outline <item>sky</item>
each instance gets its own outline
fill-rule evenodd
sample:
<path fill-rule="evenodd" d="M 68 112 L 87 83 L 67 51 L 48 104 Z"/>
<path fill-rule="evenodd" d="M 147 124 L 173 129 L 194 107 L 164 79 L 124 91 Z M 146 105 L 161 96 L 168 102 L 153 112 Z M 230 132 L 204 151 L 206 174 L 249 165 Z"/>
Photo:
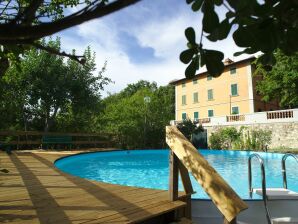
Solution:
<path fill-rule="evenodd" d="M 56 34 L 61 37 L 63 51 L 71 52 L 74 48 L 79 56 L 89 45 L 96 54 L 96 60 L 97 68 L 101 69 L 105 61 L 107 61 L 107 69 L 104 75 L 112 79 L 114 83 L 107 86 L 102 94 L 105 96 L 109 93 L 113 94 L 118 92 L 124 88 L 130 83 L 134 83 L 140 80 L 156 81 L 158 85 L 167 85 L 171 80 L 184 78 L 184 73 L 186 65 L 179 61 L 179 54 L 186 49 L 186 39 L 184 35 L 184 31 L 187 27 L 191 26 L 195 28 L 197 35 L 200 35 L 202 14 L 192 11 L 190 6 L 186 4 L 186 0 L 144 0 L 136 4 L 102 18 L 91 21 Z M 206 38 L 203 39 L 203 46 L 208 49 L 216 49 L 224 52 L 226 58 L 228 57 L 233 60 L 239 60 L 249 56 L 244 55 L 237 58 L 233 57 L 233 53 L 242 50 L 233 43 L 232 37 L 228 37 L 226 40 L 214 43 L 208 42 Z M 225 13 L 223 8 L 217 8 L 221 18 Z"/>

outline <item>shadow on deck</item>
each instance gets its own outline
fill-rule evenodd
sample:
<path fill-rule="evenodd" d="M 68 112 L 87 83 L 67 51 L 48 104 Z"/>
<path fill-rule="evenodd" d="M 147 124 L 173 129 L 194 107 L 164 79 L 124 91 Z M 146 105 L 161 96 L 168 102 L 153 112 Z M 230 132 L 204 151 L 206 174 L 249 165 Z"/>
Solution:
<path fill-rule="evenodd" d="M 174 220 L 177 213 L 181 214 L 181 209 L 185 208 L 185 203 L 180 201 L 172 202 L 168 200 L 168 192 L 159 190 L 122 186 L 87 180 L 82 178 L 75 177 L 64 173 L 54 167 L 53 162 L 62 155 L 39 153 L 19 153 L 9 156 L 0 152 L 0 167 L 10 171 L 7 173 L 0 173 L 0 223 L 16 223 L 29 224 L 38 223 L 44 224 L 53 223 L 57 224 L 82 223 L 147 223 L 167 223 Z"/>

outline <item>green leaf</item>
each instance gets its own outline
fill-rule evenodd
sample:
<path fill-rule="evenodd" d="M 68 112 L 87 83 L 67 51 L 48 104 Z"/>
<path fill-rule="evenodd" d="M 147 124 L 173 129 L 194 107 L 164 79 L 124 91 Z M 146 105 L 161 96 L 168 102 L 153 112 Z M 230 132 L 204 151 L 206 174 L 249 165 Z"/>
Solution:
<path fill-rule="evenodd" d="M 193 78 L 195 75 L 197 69 L 198 61 L 198 57 L 194 57 L 196 58 L 193 58 L 191 62 L 188 66 L 185 71 L 185 74 L 186 78 Z"/>
<path fill-rule="evenodd" d="M 276 60 L 273 53 L 266 53 L 268 54 L 264 54 L 257 59 L 257 63 L 262 63 L 264 65 L 272 65 L 276 63 Z"/>
<path fill-rule="evenodd" d="M 227 0 L 230 6 L 236 10 L 238 11 L 245 8 L 246 7 L 250 4 L 254 3 L 254 0 L 240 0 L 242 1 L 238 0 Z"/>
<path fill-rule="evenodd" d="M 228 11 L 226 14 L 226 18 L 233 18 L 236 14 L 234 12 Z"/>
<path fill-rule="evenodd" d="M 203 21 L 203 30 L 208 33 L 210 33 L 215 29 L 216 29 L 219 24 L 219 19 L 217 14 L 214 9 L 214 5 L 209 1 L 205 1 L 203 5 L 203 10 L 204 14 Z"/>
<path fill-rule="evenodd" d="M 222 40 L 226 38 L 227 37 L 229 33 L 231 28 L 231 24 L 230 24 L 228 19 L 226 19 L 222 21 L 217 28 L 213 30 L 209 36 L 206 37 L 209 39 L 209 40 L 214 42 L 218 40 Z"/>
<path fill-rule="evenodd" d="M 193 2 L 194 1 L 196 0 L 186 0 L 186 3 L 189 4 Z"/>
<path fill-rule="evenodd" d="M 196 12 L 196 11 L 200 10 L 200 9 L 202 5 L 204 0 L 195 0 L 195 1 L 192 6 L 192 10 Z"/>
<path fill-rule="evenodd" d="M 239 56 L 243 54 L 253 54 L 259 51 L 251 48 L 247 48 L 245 49 L 244 50 L 239 52 L 235 52 L 234 55 L 235 57 Z"/>
<path fill-rule="evenodd" d="M 223 0 L 212 0 L 214 1 L 214 5 L 215 3 L 218 7 L 219 6 L 223 4 Z"/>
<path fill-rule="evenodd" d="M 204 49 L 203 52 L 203 56 L 206 63 L 206 66 L 209 74 L 215 77 L 220 75 L 223 71 L 224 69 L 224 65 L 222 61 L 224 57 L 224 55 L 222 52 L 214 50 L 208 50 Z"/>
<path fill-rule="evenodd" d="M 192 49 L 188 49 L 184 51 L 180 54 L 180 62 L 181 60 L 184 64 L 188 64 L 191 60 L 192 59 L 194 54 L 194 50 Z"/>
<path fill-rule="evenodd" d="M 188 27 L 185 31 L 185 35 L 187 39 L 191 44 L 195 44 L 196 43 L 195 38 L 196 40 L 195 33 L 195 32 L 193 28 L 192 27 Z"/>

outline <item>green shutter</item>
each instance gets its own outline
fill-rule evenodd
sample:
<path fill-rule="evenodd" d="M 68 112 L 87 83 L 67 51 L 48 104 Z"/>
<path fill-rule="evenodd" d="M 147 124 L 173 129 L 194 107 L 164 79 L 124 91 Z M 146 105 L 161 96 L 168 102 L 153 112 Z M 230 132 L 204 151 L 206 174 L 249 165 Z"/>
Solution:
<path fill-rule="evenodd" d="M 236 67 L 232 67 L 231 69 L 230 67 L 230 74 L 236 74 Z"/>
<path fill-rule="evenodd" d="M 214 111 L 212 110 L 208 110 L 208 117 L 213 117 L 214 115 Z"/>
<path fill-rule="evenodd" d="M 209 89 L 208 92 L 208 100 L 213 100 L 213 89 Z"/>
<path fill-rule="evenodd" d="M 186 95 L 182 95 L 182 105 L 186 105 Z"/>
<path fill-rule="evenodd" d="M 194 119 L 199 119 L 199 112 L 194 112 Z"/>
<path fill-rule="evenodd" d="M 182 120 L 186 120 L 186 113 L 182 113 Z"/>
<path fill-rule="evenodd" d="M 232 107 L 232 114 L 239 114 L 239 107 Z"/>
<path fill-rule="evenodd" d="M 198 92 L 194 92 L 196 93 L 193 93 L 193 102 L 196 103 L 198 102 Z"/>
<path fill-rule="evenodd" d="M 237 96 L 238 94 L 238 88 L 237 84 L 232 84 L 231 87 L 231 95 L 233 96 Z"/>

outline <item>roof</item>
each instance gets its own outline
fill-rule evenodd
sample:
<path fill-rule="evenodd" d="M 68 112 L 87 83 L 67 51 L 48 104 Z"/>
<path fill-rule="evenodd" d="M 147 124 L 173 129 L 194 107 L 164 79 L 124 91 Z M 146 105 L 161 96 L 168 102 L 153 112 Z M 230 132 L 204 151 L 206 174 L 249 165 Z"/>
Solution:
<path fill-rule="evenodd" d="M 235 65 L 245 62 L 249 61 L 253 61 L 257 58 L 254 56 L 244 59 L 234 62 L 230 63 L 225 65 L 224 68 L 225 68 Z M 185 78 L 177 80 L 177 79 L 170 81 L 169 84 L 173 84 L 174 85 L 182 81 L 192 80 L 192 79 L 204 74 L 206 74 L 209 72 L 207 71 L 203 71 L 205 72 L 201 72 L 195 75 L 193 78 L 189 79 Z"/>

